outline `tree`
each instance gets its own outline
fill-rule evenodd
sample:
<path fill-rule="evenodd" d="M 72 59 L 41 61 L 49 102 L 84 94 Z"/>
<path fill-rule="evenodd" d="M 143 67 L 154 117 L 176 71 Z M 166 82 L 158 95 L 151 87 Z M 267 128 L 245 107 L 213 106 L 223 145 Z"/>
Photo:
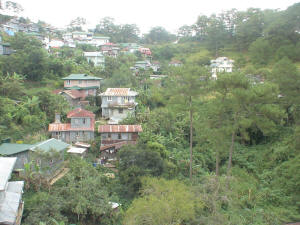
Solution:
<path fill-rule="evenodd" d="M 190 139 L 189 143 L 190 147 L 190 179 L 192 179 L 192 172 L 193 150 L 193 114 L 195 110 L 196 106 L 195 105 L 195 101 L 199 98 L 201 94 L 204 95 L 205 93 L 206 84 L 208 79 L 208 72 L 206 68 L 198 67 L 194 65 L 185 65 L 180 68 L 175 70 L 169 83 L 170 97 L 170 103 L 175 104 L 179 106 L 180 110 L 189 112 L 189 129 L 190 127 L 189 135 Z"/>
<path fill-rule="evenodd" d="M 150 44 L 159 43 L 164 43 L 174 41 L 176 40 L 176 36 L 168 32 L 165 28 L 161 27 L 155 27 L 151 29 L 148 34 L 147 33 L 144 37 L 145 42 Z"/>
<path fill-rule="evenodd" d="M 250 59 L 252 63 L 258 66 L 264 66 L 268 64 L 272 58 L 273 54 L 272 48 L 268 41 L 262 38 L 259 38 L 251 44 L 249 48 Z"/>
<path fill-rule="evenodd" d="M 73 19 L 68 26 L 71 31 L 83 31 L 83 27 L 85 26 L 87 22 L 86 19 L 81 17 L 76 17 L 78 18 Z"/>
<path fill-rule="evenodd" d="M 195 217 L 196 209 L 202 207 L 201 200 L 197 199 L 190 188 L 184 184 L 176 180 L 166 181 L 168 180 L 153 178 L 145 178 L 141 181 L 143 182 L 142 196 L 134 200 L 130 207 L 125 213 L 124 224 L 137 225 L 141 224 L 158 225 L 163 224 L 167 225 L 176 224 L 182 224 L 187 221 L 191 220 Z"/>
<path fill-rule="evenodd" d="M 275 104 L 278 91 L 276 86 L 268 83 L 261 85 L 251 85 L 248 79 L 244 75 L 237 72 L 238 73 L 226 74 L 221 75 L 216 82 L 216 90 L 218 94 L 217 97 L 221 99 L 220 110 L 227 114 L 225 122 L 227 129 L 231 134 L 231 142 L 229 150 L 228 163 L 228 167 L 227 172 L 229 176 L 231 173 L 232 159 L 235 141 L 238 136 L 245 141 L 249 141 L 249 129 L 253 129 L 255 131 L 260 131 L 265 135 L 270 135 L 276 131 L 276 122 L 280 122 L 284 115 L 279 106 Z"/>

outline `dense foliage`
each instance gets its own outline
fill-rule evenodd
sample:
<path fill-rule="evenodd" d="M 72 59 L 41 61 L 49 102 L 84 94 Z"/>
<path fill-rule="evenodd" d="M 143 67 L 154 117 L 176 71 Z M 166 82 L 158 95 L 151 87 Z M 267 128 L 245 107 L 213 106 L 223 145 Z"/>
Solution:
<path fill-rule="evenodd" d="M 300 199 L 300 74 L 299 70 L 300 56 L 300 43 L 299 24 L 300 4 L 298 3 L 283 11 L 252 9 L 245 11 L 230 10 L 219 15 L 199 16 L 194 25 L 181 27 L 177 36 L 178 43 L 174 43 L 174 36 L 161 27 L 154 28 L 140 40 L 139 29 L 134 25 L 115 25 L 112 18 L 105 18 L 96 26 L 95 33 L 110 36 L 114 42 L 146 42 L 152 50 L 153 59 L 161 62 L 161 74 L 169 75 L 158 83 L 149 79 L 150 71 L 142 71 L 136 77 L 130 69 L 136 61 L 144 59 L 141 55 L 120 55 L 116 58 L 107 57 L 104 71 L 89 64 L 82 55 L 83 51 L 95 47 L 82 45 L 74 49 L 65 47 L 47 52 L 39 41 L 23 34 L 5 38 L 16 51 L 12 56 L 0 56 L 0 139 L 10 137 L 14 141 L 22 140 L 27 143 L 48 137 L 47 124 L 53 121 L 55 112 L 62 112 L 62 121 L 70 107 L 61 96 L 52 94 L 53 90 L 62 87 L 61 77 L 74 73 L 86 73 L 103 78 L 102 91 L 108 87 L 129 87 L 139 93 L 136 116 L 124 119 L 123 124 L 141 124 L 143 128 L 137 145 L 122 147 L 118 154 L 117 172 L 100 167 L 95 168 L 91 165 L 99 155 L 100 136 L 96 138 L 86 159 L 68 159 L 69 173 L 52 187 L 44 186 L 33 176 L 24 177 L 30 185 L 25 193 L 24 224 L 52 224 L 60 222 L 82 224 L 240 224 L 257 224 L 280 225 L 284 223 L 300 221 L 299 205 Z M 235 60 L 235 72 L 219 74 L 217 80 L 210 80 L 209 63 L 216 56 L 226 56 Z M 101 101 L 91 98 L 93 109 L 99 119 Z M 184 65 L 177 68 L 168 67 L 169 60 L 181 60 Z M 119 202 L 121 206 L 118 211 L 112 210 L 110 202 Z M 82 17 L 72 23 L 73 30 L 84 22 Z M 115 172 L 115 179 L 111 179 L 105 174 Z"/>

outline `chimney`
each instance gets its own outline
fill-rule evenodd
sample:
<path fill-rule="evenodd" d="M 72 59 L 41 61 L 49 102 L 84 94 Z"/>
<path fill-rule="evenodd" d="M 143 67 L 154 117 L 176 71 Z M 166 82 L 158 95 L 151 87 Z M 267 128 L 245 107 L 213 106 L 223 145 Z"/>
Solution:
<path fill-rule="evenodd" d="M 60 113 L 55 113 L 55 123 L 61 123 L 60 118 L 61 118 Z"/>

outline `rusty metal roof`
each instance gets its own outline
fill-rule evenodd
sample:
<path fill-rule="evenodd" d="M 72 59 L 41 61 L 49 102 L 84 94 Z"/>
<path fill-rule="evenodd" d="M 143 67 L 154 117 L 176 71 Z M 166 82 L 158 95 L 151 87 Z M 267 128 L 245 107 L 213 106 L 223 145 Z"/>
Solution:
<path fill-rule="evenodd" d="M 94 120 L 92 119 L 90 127 L 86 127 L 72 128 L 70 123 L 53 123 L 49 124 L 48 129 L 49 132 L 53 132 L 68 131 L 94 131 Z"/>
<path fill-rule="evenodd" d="M 77 117 L 88 117 L 95 118 L 95 114 L 91 112 L 81 108 L 77 108 L 73 110 L 69 112 L 68 112 L 67 116 L 68 118 Z"/>
<path fill-rule="evenodd" d="M 107 90 L 99 95 L 102 96 L 134 96 L 138 95 L 138 93 L 134 91 L 131 91 L 130 88 L 107 88 Z"/>
<path fill-rule="evenodd" d="M 65 90 L 61 92 L 64 93 L 70 96 L 72 99 L 83 98 L 85 97 L 84 93 L 81 92 L 77 90 L 73 89 L 69 90 Z"/>
<path fill-rule="evenodd" d="M 98 128 L 98 132 L 101 133 L 133 133 L 142 132 L 142 128 L 141 125 L 100 125 Z"/>

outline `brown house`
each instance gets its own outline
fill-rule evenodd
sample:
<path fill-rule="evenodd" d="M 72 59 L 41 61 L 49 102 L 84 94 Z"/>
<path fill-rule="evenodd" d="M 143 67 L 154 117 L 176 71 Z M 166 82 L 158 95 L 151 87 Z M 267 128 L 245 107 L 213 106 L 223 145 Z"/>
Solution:
<path fill-rule="evenodd" d="M 116 160 L 116 155 L 119 149 L 123 146 L 129 144 L 136 144 L 138 139 L 138 134 L 143 131 L 141 125 L 101 125 L 98 127 L 98 131 L 101 135 L 101 138 L 100 157 L 102 163 L 109 161 L 113 161 Z"/>

